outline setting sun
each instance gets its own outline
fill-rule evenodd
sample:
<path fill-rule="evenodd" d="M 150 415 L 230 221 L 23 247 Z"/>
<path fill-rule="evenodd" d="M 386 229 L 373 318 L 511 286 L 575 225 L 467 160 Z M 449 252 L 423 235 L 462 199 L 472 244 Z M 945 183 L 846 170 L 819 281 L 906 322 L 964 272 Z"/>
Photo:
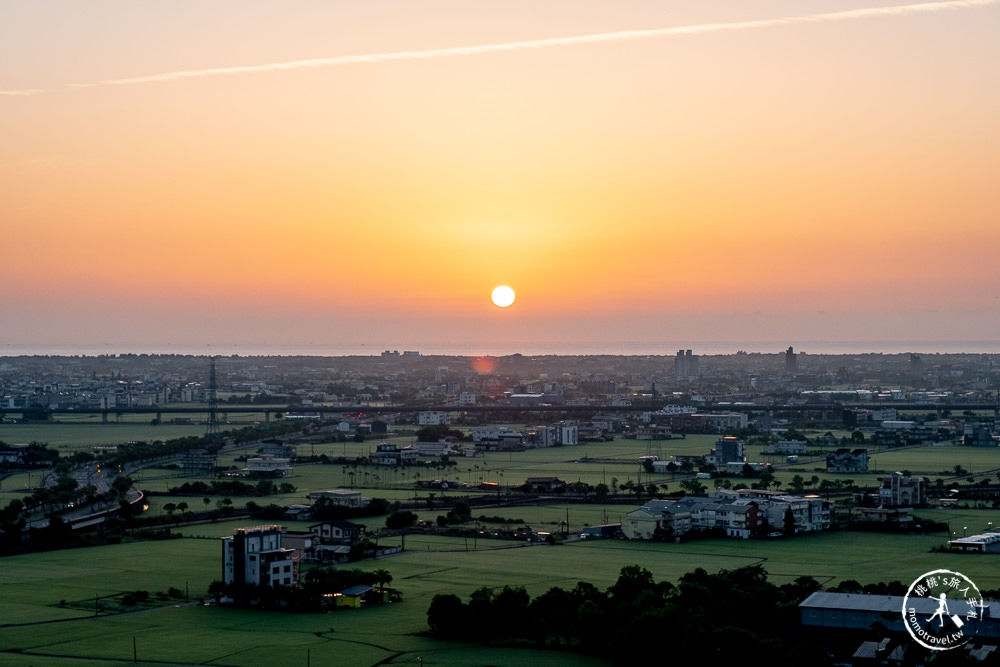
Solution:
<path fill-rule="evenodd" d="M 501 308 L 505 308 L 511 305 L 515 299 L 515 294 L 512 288 L 505 286 L 498 286 L 493 291 L 491 297 L 494 304 Z"/>

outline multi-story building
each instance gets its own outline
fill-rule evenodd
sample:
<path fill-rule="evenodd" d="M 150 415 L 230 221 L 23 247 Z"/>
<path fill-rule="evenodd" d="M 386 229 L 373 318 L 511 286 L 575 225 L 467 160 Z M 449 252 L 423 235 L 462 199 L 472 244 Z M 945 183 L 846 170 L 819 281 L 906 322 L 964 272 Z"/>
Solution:
<path fill-rule="evenodd" d="M 906 476 L 896 471 L 893 475 L 882 478 L 882 483 L 879 489 L 879 499 L 881 507 L 913 507 L 923 505 L 926 498 L 926 486 L 923 478 Z"/>
<path fill-rule="evenodd" d="M 827 456 L 826 466 L 827 472 L 836 473 L 863 473 L 868 472 L 868 454 L 867 449 L 856 449 L 852 450 L 845 448 L 840 448 L 834 453 Z"/>
<path fill-rule="evenodd" d="M 709 455 L 704 458 L 706 462 L 722 467 L 729 463 L 746 463 L 746 459 L 744 443 L 734 436 L 727 436 L 719 439 Z"/>
<path fill-rule="evenodd" d="M 223 580 L 225 584 L 244 583 L 259 586 L 292 586 L 296 580 L 295 564 L 292 557 L 294 549 L 282 548 L 282 535 L 285 529 L 277 524 L 235 529 L 232 536 L 222 538 L 223 552 Z"/>
<path fill-rule="evenodd" d="M 627 514 L 622 524 L 622 532 L 627 539 L 648 540 L 667 540 L 682 536 L 692 528 L 692 518 L 690 509 L 675 502 L 667 501 L 653 500 L 648 502 L 642 507 Z"/>
<path fill-rule="evenodd" d="M 257 457 L 252 457 L 247 459 L 247 466 L 244 471 L 251 477 L 284 477 L 290 473 L 291 469 L 289 458 L 280 458 L 270 454 L 263 454 Z"/>
<path fill-rule="evenodd" d="M 443 411 L 427 411 L 418 414 L 418 424 L 424 426 L 451 425 L 451 413 Z"/>
<path fill-rule="evenodd" d="M 686 497 L 676 502 L 654 500 L 627 515 L 622 525 L 623 534 L 630 539 L 665 539 L 683 536 L 690 529 L 717 530 L 732 538 L 745 539 L 761 534 L 765 529 L 782 531 L 791 527 L 796 534 L 826 530 L 831 526 L 830 504 L 820 498 L 784 495 L 778 492 L 742 489 L 735 491 L 720 491 L 716 497 Z"/>
<path fill-rule="evenodd" d="M 419 449 L 415 446 L 408 446 L 403 448 L 399 448 L 393 444 L 384 443 L 377 445 L 374 457 L 375 461 L 380 465 L 389 465 L 393 466 L 404 465 L 410 465 L 416 463 L 419 457 Z"/>

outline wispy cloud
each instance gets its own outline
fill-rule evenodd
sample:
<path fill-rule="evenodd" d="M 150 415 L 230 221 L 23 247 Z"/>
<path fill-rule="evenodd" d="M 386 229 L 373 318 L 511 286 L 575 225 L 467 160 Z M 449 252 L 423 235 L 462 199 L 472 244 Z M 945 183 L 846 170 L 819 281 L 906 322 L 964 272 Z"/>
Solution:
<path fill-rule="evenodd" d="M 0 96 L 23 96 L 25 97 L 35 95 L 39 93 L 44 92 L 40 89 L 16 89 L 14 90 L 0 90 Z"/>
<path fill-rule="evenodd" d="M 71 84 L 75 87 L 89 87 L 107 85 L 127 85 L 229 75 L 269 72 L 407 60 L 433 59 L 494 53 L 657 38 L 729 31 L 740 31 L 807 23 L 848 21 L 879 17 L 891 17 L 975 8 L 1000 4 L 1000 0 L 945 0 L 945 1 L 859 9 L 759 20 L 724 23 L 716 23 L 603 33 L 503 43 L 438 49 L 341 56 L 253 65 L 177 71 L 144 76 L 87 83 Z M 0 91 L 4 95 L 33 94 L 40 91 Z"/>

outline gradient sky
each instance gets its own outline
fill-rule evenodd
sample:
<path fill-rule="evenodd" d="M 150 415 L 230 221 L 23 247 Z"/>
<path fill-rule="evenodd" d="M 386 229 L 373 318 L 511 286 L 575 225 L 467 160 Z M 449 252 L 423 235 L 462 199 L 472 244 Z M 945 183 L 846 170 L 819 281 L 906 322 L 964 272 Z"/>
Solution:
<path fill-rule="evenodd" d="M 908 4 L 850 0 L 566 1 L 261 1 L 2 0 L 0 8 L 0 226 L 2 233 L 0 343 L 219 344 L 370 342 L 411 346 L 429 342 L 491 345 L 524 341 L 997 340 L 1000 329 L 1000 1 Z M 505 311 L 491 305 L 490 292 L 499 283 L 513 286 L 519 299 Z"/>

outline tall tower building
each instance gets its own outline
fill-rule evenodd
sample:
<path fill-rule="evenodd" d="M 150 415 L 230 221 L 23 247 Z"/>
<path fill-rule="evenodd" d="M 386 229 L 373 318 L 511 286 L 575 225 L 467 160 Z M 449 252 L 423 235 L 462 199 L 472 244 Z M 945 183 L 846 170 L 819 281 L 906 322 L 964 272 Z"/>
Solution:
<path fill-rule="evenodd" d="M 785 356 L 785 374 L 794 375 L 797 371 L 797 356 L 794 352 L 792 346 L 789 346 L 786 351 Z"/>
<path fill-rule="evenodd" d="M 692 349 L 686 350 L 678 350 L 675 360 L 675 375 L 678 380 L 695 380 L 699 375 L 698 360 L 698 356 L 692 354 Z"/>

